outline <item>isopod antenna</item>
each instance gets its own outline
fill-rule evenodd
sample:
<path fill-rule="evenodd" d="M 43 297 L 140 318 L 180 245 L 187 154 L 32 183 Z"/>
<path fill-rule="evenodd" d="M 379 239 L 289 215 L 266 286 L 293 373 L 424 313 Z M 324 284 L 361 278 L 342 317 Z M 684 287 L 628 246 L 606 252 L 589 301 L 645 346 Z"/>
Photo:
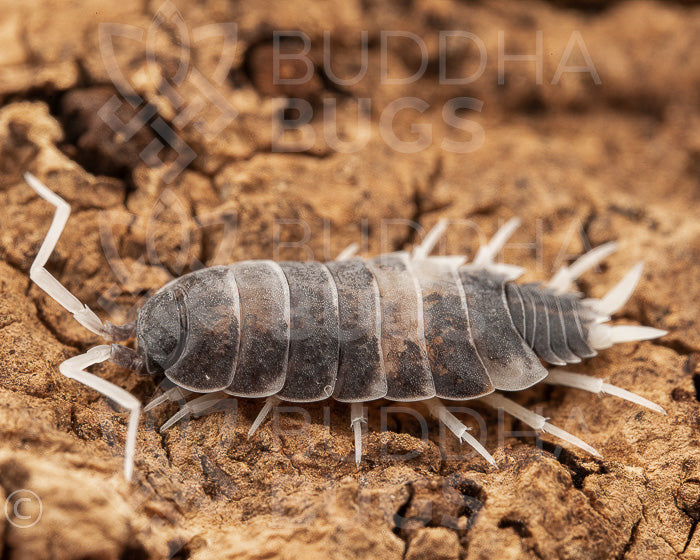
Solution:
<path fill-rule="evenodd" d="M 23 175 L 25 180 L 39 196 L 53 205 L 56 209 L 52 223 L 40 249 L 30 269 L 30 277 L 32 281 L 72 314 L 79 323 L 94 333 L 110 341 L 124 340 L 130 337 L 133 332 L 133 325 L 116 326 L 109 323 L 105 325 L 89 307 L 81 302 L 51 274 L 44 267 L 53 251 L 70 215 L 70 207 L 68 203 L 42 183 L 34 176 L 28 172 Z M 130 480 L 133 473 L 133 468 L 137 430 L 140 412 L 140 402 L 131 394 L 114 384 L 84 370 L 94 364 L 110 361 L 122 364 L 133 354 L 132 350 L 119 344 L 94 346 L 84 354 L 70 358 L 60 364 L 59 371 L 65 376 L 93 389 L 127 409 L 130 412 L 125 447 L 124 474 L 126 479 Z"/>

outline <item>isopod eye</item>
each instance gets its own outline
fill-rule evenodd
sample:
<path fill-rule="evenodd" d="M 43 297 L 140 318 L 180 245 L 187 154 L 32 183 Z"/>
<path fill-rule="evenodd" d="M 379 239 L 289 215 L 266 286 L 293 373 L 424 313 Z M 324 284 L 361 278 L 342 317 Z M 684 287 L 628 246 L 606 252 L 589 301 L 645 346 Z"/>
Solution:
<path fill-rule="evenodd" d="M 162 373 L 175 363 L 181 354 L 184 347 L 187 334 L 187 314 L 184 291 L 180 287 L 176 287 L 172 290 L 167 290 L 157 293 L 147 300 L 138 313 L 136 334 L 139 352 L 144 356 L 147 369 L 149 373 Z"/>

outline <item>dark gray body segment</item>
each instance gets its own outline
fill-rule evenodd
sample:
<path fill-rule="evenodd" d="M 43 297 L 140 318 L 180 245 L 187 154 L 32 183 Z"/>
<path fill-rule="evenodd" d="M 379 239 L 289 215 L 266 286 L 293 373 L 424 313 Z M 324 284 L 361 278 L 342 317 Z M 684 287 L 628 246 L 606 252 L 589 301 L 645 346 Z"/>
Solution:
<path fill-rule="evenodd" d="M 547 308 L 546 301 L 542 290 L 533 290 L 531 295 L 535 303 L 537 318 L 534 345 L 534 349 L 538 356 L 550 364 L 559 365 L 566 365 L 566 362 L 553 351 L 551 343 L 551 338 L 552 328 L 555 323 L 554 319 L 559 319 L 550 315 L 551 310 Z"/>
<path fill-rule="evenodd" d="M 238 289 L 240 304 L 241 325 L 240 334 L 240 350 L 238 362 L 232 382 L 225 392 L 236 396 L 261 397 L 278 393 L 284 385 L 287 368 L 290 330 L 289 289 L 285 276 L 278 264 L 271 261 L 244 261 L 231 266 Z"/>
<path fill-rule="evenodd" d="M 517 314 L 520 303 L 512 297 L 514 288 L 518 290 L 525 305 L 525 324 L 529 327 L 529 316 L 535 327 L 534 340 L 531 345 L 539 357 L 546 361 L 560 365 L 564 363 L 576 363 L 582 358 L 595 356 L 595 352 L 588 343 L 580 315 L 580 306 L 578 296 L 571 294 L 556 295 L 549 290 L 542 288 L 535 283 L 520 286 L 510 285 L 507 290 L 509 307 L 513 316 Z M 528 344 L 530 334 L 528 330 Z"/>
<path fill-rule="evenodd" d="M 519 391 L 531 386 L 545 378 L 548 373 L 531 349 L 527 346 L 513 324 L 505 295 L 505 277 L 483 270 L 474 270 L 464 266 L 459 272 L 466 296 L 472 332 L 477 350 L 485 366 L 492 383 L 496 389 L 510 391 Z"/>
<path fill-rule="evenodd" d="M 471 332 L 465 294 L 458 276 L 456 269 L 427 261 L 414 266 L 422 291 L 425 342 L 431 371 L 437 396 L 450 399 L 470 399 L 492 392 L 494 388 L 474 344 Z"/>
<path fill-rule="evenodd" d="M 289 353 L 286 377 L 284 385 L 277 395 L 281 399 L 294 402 L 311 402 L 331 397 L 335 385 L 338 368 L 339 343 L 338 322 L 338 298 L 335 284 L 329 272 L 323 264 L 316 262 L 280 262 L 280 266 L 285 274 L 289 287 L 289 296 L 291 315 Z"/>
<path fill-rule="evenodd" d="M 225 389 L 232 381 L 238 354 L 239 324 L 239 306 L 238 297 L 229 267 L 221 266 L 203 270 L 181 277 L 168 288 L 175 293 L 181 290 L 185 318 L 183 344 L 175 362 L 164 371 L 168 379 L 187 389 L 204 393 Z"/>
<path fill-rule="evenodd" d="M 567 338 L 561 304 L 559 298 L 549 291 L 544 291 L 543 296 L 547 309 L 550 314 L 550 347 L 558 357 L 568 363 L 573 363 L 580 362 L 580 358 L 569 348 Z"/>
<path fill-rule="evenodd" d="M 367 261 L 368 266 L 374 275 L 380 291 L 382 317 L 381 328 L 381 340 L 387 383 L 387 398 L 398 401 L 410 401 L 426 399 L 436 395 L 425 346 L 422 301 L 422 296 L 414 275 L 410 269 L 408 255 L 401 253 L 386 255 Z"/>
<path fill-rule="evenodd" d="M 511 282 L 507 282 L 505 287 L 506 289 L 506 295 L 513 323 L 523 339 L 526 339 L 526 328 L 525 305 L 523 298 L 517 285 Z"/>
<path fill-rule="evenodd" d="M 587 343 L 587 332 L 585 335 L 579 318 L 578 307 L 578 298 L 570 294 L 564 294 L 558 298 L 560 309 L 564 322 L 567 339 L 567 344 L 573 353 L 582 358 L 589 358 L 597 355 L 597 352 Z"/>
<path fill-rule="evenodd" d="M 520 286 L 518 287 L 522 300 L 525 314 L 524 321 L 524 330 L 525 332 L 524 339 L 531 348 L 534 348 L 535 335 L 537 324 L 537 314 L 535 301 L 530 291 L 526 289 L 526 286 Z"/>
<path fill-rule="evenodd" d="M 143 358 L 147 373 L 153 374 L 162 373 L 176 362 L 184 347 L 185 338 L 187 331 L 187 313 L 184 309 L 184 293 L 176 293 L 176 289 L 163 288 L 146 300 L 138 312 L 137 327 L 136 331 L 138 351 Z"/>
<path fill-rule="evenodd" d="M 343 402 L 359 402 L 372 400 L 384 397 L 388 391 L 381 344 L 381 316 L 379 288 L 364 260 L 360 259 L 325 263 L 335 281 L 338 299 L 339 333 L 339 363 L 333 398 Z"/>

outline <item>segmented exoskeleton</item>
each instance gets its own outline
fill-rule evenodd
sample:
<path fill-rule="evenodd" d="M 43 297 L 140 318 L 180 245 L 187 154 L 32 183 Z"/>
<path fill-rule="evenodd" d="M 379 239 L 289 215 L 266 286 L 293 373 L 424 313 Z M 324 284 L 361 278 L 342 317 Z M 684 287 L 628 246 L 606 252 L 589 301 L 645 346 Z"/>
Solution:
<path fill-rule="evenodd" d="M 610 242 L 587 253 L 571 266 L 562 268 L 547 285 L 513 283 L 523 270 L 518 266 L 496 263 L 494 259 L 519 223 L 513 218 L 478 253 L 470 264 L 462 256 L 429 256 L 447 224 L 441 221 L 412 252 L 397 252 L 369 259 L 355 258 L 351 247 L 332 263 L 247 261 L 200 270 L 173 280 L 145 301 L 135 322 L 121 327 L 103 323 L 43 268 L 70 214 L 69 205 L 28 173 L 24 177 L 39 195 L 58 207 L 52 225 L 31 269 L 31 278 L 88 329 L 113 342 L 136 336 L 136 350 L 117 344 L 98 346 L 61 364 L 60 372 L 103 393 L 131 411 L 125 454 L 125 476 L 131 477 L 140 403 L 126 391 L 84 370 L 87 366 L 108 360 L 137 371 L 165 375 L 175 386 L 150 402 L 146 409 L 190 393 L 205 393 L 185 404 L 161 429 L 166 429 L 189 413 L 202 413 L 229 396 L 268 398 L 250 430 L 251 435 L 279 401 L 310 402 L 331 398 L 351 404 L 357 463 L 361 457 L 361 426 L 364 402 L 384 398 L 396 401 L 425 401 L 431 412 L 455 434 L 495 465 L 494 459 L 438 399 L 467 400 L 479 398 L 491 406 L 500 407 L 536 429 L 547 431 L 598 456 L 597 451 L 576 437 L 547 423 L 546 419 L 514 403 L 498 391 L 520 391 L 542 381 L 597 392 L 612 393 L 663 413 L 657 404 L 589 376 L 545 368 L 540 360 L 556 365 L 576 363 L 617 342 L 656 338 L 666 332 L 648 327 L 605 325 L 606 321 L 628 300 L 642 273 L 639 263 L 604 298 L 584 300 L 568 291 L 575 279 L 616 249 Z"/>

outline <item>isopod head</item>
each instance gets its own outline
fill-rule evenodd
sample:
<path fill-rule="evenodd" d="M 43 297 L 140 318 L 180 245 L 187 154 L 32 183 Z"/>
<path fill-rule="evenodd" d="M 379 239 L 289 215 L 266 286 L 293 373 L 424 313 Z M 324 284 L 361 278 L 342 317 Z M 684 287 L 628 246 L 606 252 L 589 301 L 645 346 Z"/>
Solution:
<path fill-rule="evenodd" d="M 160 291 L 145 301 L 144 305 L 139 309 L 136 329 L 137 343 L 138 350 L 146 365 L 147 371 L 152 374 L 162 373 L 177 362 L 184 348 L 187 334 L 187 316 L 183 291 L 177 289 Z"/>

